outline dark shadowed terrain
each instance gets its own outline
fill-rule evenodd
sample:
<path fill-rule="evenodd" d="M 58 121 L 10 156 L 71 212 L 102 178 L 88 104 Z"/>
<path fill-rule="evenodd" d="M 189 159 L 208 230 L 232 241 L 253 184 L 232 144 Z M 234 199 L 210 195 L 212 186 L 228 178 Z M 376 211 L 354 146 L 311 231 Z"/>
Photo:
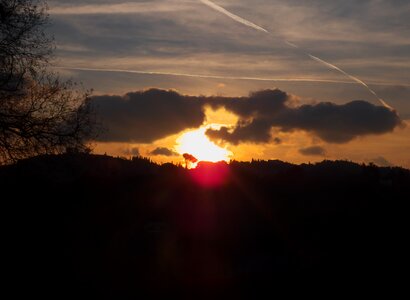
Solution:
<path fill-rule="evenodd" d="M 358 287 L 376 290 L 401 285 L 405 242 L 408 236 L 405 224 L 408 217 L 405 209 L 410 198 L 410 171 L 399 168 L 382 168 L 343 161 L 326 161 L 312 165 L 294 165 L 278 161 L 220 164 L 201 163 L 197 169 L 190 171 L 168 164 L 159 166 L 139 157 L 130 161 L 106 156 L 68 155 L 39 157 L 0 168 L 2 216 L 5 231 L 2 246 L 5 251 L 5 270 L 16 295 L 41 295 L 55 299 L 69 298 L 112 299 L 151 299 L 156 298 L 211 299 L 221 295 L 230 298 L 259 299 L 262 292 L 274 295 L 279 292 L 304 292 L 306 287 L 312 290 L 321 290 L 332 286 L 330 296 Z"/>

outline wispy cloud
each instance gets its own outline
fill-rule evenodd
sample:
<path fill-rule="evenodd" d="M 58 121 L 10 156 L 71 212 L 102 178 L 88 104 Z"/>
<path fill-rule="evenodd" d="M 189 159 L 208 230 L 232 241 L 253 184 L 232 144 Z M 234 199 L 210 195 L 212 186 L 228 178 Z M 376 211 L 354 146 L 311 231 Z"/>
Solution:
<path fill-rule="evenodd" d="M 108 14 L 127 14 L 148 13 L 153 12 L 157 13 L 164 12 L 178 11 L 183 10 L 185 1 L 167 0 L 169 1 L 155 0 L 154 1 L 140 2 L 109 3 L 95 4 L 72 5 L 60 4 L 52 5 L 49 12 L 54 15 L 85 15 Z"/>
<path fill-rule="evenodd" d="M 316 84 L 312 81 L 249 81 L 231 79 L 222 92 L 214 88 L 217 78 L 166 76 L 160 77 L 149 74 L 120 72 L 71 71 L 84 85 L 94 89 L 98 93 L 122 94 L 128 91 L 150 87 L 173 88 L 189 94 L 199 93 L 208 95 L 218 93 L 226 95 L 247 95 L 250 90 L 278 87 L 312 100 L 321 101 L 330 99 L 338 103 L 344 103 L 352 98 L 373 101 L 374 96 L 360 85 L 339 83 L 352 80 L 336 70 L 330 72 L 328 67 L 320 64 L 270 37 L 265 38 L 262 31 L 250 32 L 254 29 L 237 23 L 221 13 L 207 7 L 199 0 L 167 0 L 69 0 L 49 0 L 51 9 L 58 9 L 60 14 L 51 13 L 52 22 L 50 30 L 59 46 L 56 56 L 62 66 L 101 69 L 134 70 L 184 74 L 272 79 L 312 79 L 320 81 L 336 81 L 328 84 Z M 409 86 L 410 70 L 409 65 L 410 41 L 409 0 L 383 1 L 310 0 L 303 2 L 296 0 L 279 1 L 256 0 L 251 7 L 248 0 L 223 1 L 215 0 L 217 4 L 264 29 L 285 37 L 315 56 L 326 60 L 359 78 L 403 115 L 410 116 L 409 90 L 392 89 L 387 93 L 381 85 Z M 128 8 L 124 3 L 132 3 Z"/>
<path fill-rule="evenodd" d="M 378 96 L 376 92 L 372 89 L 364 82 L 360 79 L 350 74 L 339 67 L 331 63 L 309 53 L 305 52 L 304 54 L 310 58 L 330 68 L 339 72 L 347 77 L 351 79 L 355 82 L 363 86 L 372 94 L 379 100 L 382 105 L 390 109 L 394 109 L 385 102 L 382 98 Z M 208 0 L 201 0 L 201 2 L 210 7 L 220 12 L 234 20 L 249 27 L 251 27 L 257 30 L 265 33 L 271 35 L 271 32 L 257 25 L 230 12 L 223 8 Z M 282 41 L 289 46 L 296 49 L 301 49 L 299 46 L 285 39 Z"/>

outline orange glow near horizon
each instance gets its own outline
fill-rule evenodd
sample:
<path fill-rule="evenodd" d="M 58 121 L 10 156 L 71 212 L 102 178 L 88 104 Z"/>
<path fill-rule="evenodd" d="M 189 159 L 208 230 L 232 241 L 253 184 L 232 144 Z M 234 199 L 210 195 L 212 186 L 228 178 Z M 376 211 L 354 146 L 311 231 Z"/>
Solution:
<path fill-rule="evenodd" d="M 177 140 L 177 144 L 176 149 L 181 154 L 188 153 L 192 155 L 200 161 L 204 161 L 215 162 L 224 161 L 229 162 L 232 155 L 230 151 L 217 145 L 208 139 L 205 133 L 208 127 L 202 127 L 196 130 L 187 132 L 181 135 Z"/>

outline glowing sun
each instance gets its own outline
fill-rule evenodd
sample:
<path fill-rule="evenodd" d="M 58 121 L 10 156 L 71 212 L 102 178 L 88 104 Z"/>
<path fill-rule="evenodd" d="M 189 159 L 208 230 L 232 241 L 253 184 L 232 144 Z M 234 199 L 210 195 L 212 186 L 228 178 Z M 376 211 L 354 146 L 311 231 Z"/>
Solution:
<path fill-rule="evenodd" d="M 226 149 L 216 145 L 216 144 L 209 140 L 205 133 L 208 127 L 200 127 L 202 128 L 193 131 L 187 132 L 180 136 L 177 140 L 177 144 L 176 149 L 180 154 L 187 153 L 191 154 L 200 161 L 206 161 L 213 162 L 224 161 L 229 162 L 232 152 Z"/>

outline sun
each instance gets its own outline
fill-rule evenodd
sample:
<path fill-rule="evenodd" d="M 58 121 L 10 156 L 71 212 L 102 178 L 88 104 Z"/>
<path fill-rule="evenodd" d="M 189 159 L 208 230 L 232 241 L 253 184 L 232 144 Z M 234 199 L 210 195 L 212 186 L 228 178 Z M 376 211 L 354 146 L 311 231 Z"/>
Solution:
<path fill-rule="evenodd" d="M 208 139 L 205 133 L 209 127 L 202 127 L 196 130 L 187 132 L 183 134 L 177 139 L 177 143 L 176 150 L 181 154 L 188 153 L 192 155 L 198 159 L 198 161 L 204 161 L 215 162 L 224 161 L 229 162 L 232 153 L 228 150 L 217 145 Z"/>

